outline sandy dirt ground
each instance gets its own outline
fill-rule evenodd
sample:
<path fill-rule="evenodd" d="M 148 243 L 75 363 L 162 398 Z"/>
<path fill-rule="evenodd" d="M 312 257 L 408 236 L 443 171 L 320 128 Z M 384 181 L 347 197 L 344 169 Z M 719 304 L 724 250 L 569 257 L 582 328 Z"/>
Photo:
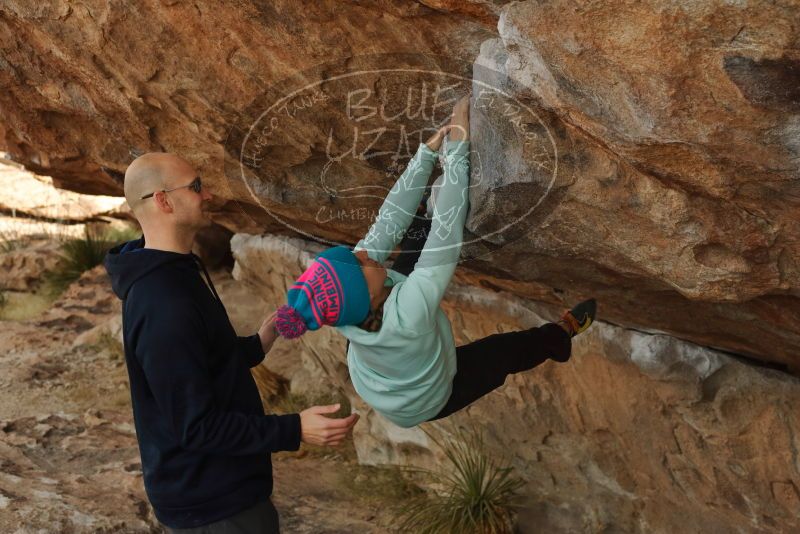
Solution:
<path fill-rule="evenodd" d="M 102 267 L 88 272 L 55 301 L 43 307 L 39 301 L 33 317 L 0 321 L 0 524 L 4 533 L 162 532 L 144 493 L 138 448 L 133 425 L 127 374 L 121 347 L 113 332 L 119 328 L 119 302 L 112 294 Z M 337 450 L 307 449 L 274 455 L 275 503 L 281 515 L 283 533 L 390 533 L 391 515 L 387 510 L 394 497 L 385 495 L 387 487 L 393 483 L 382 470 L 358 466 L 350 443 Z M 240 290 L 226 273 L 215 273 L 224 299 Z M 25 302 L 25 294 L 17 294 L 9 301 L 18 306 Z"/>

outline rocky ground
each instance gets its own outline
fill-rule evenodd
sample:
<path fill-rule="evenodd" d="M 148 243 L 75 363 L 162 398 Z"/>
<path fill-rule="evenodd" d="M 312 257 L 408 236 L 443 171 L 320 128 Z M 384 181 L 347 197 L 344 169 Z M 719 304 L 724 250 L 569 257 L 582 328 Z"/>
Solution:
<path fill-rule="evenodd" d="M 2 531 L 20 533 L 161 532 L 144 493 L 139 453 L 133 425 L 126 369 L 118 337 L 119 307 L 101 267 L 87 273 L 54 302 L 25 308 L 24 302 L 45 298 L 28 292 L 15 292 L 8 305 L 23 309 L 18 320 L 0 320 L 0 512 Z M 356 465 L 352 443 L 340 449 L 326 451 L 317 449 L 275 455 L 275 503 L 281 513 L 283 532 L 312 533 L 386 532 L 391 519 L 374 480 L 388 475 Z M 214 273 L 223 301 L 242 290 L 225 272 Z M 239 306 L 232 313 L 240 328 L 244 317 L 259 316 Z"/>

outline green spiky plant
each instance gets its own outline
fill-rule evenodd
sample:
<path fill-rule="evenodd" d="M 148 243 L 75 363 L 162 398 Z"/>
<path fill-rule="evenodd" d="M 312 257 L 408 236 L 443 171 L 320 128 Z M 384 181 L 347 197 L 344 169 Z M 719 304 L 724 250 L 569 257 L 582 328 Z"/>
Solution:
<path fill-rule="evenodd" d="M 474 431 L 467 432 L 459 430 L 452 439 L 443 444 L 433 439 L 443 450 L 449 462 L 449 469 L 434 471 L 423 469 L 413 469 L 428 480 L 432 486 L 440 489 L 410 499 L 399 507 L 400 531 L 413 532 L 423 534 L 507 534 L 513 531 L 513 512 L 519 497 L 518 492 L 525 483 L 513 474 L 511 467 L 503 466 L 488 456 L 481 434 Z"/>
<path fill-rule="evenodd" d="M 84 272 L 93 268 L 102 262 L 108 249 L 115 245 L 138 237 L 138 233 L 134 228 L 116 229 L 100 229 L 87 225 L 83 237 L 73 238 L 65 238 L 61 246 L 61 260 L 55 269 L 47 273 L 45 277 L 50 294 L 60 294 Z"/>

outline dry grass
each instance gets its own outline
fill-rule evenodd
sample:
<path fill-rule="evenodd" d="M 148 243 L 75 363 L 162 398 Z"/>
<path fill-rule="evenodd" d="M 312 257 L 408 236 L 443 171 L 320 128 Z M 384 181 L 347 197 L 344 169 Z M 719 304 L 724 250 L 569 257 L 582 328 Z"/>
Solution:
<path fill-rule="evenodd" d="M 73 362 L 78 363 L 69 371 L 67 388 L 69 399 L 84 408 L 90 408 L 122 410 L 131 410 L 130 390 L 128 384 L 125 368 L 125 360 L 123 344 L 110 331 L 106 330 L 99 335 L 95 343 L 73 349 L 74 354 L 70 356 Z M 98 368 L 103 370 L 102 381 L 98 381 L 98 377 L 94 376 Z M 81 360 L 87 363 L 80 366 Z M 94 359 L 95 364 L 89 363 Z"/>
<path fill-rule="evenodd" d="M 251 368 L 251 373 L 256 383 L 265 410 L 280 398 L 288 393 L 289 387 L 289 381 L 281 375 L 273 372 L 263 364 Z"/>
<path fill-rule="evenodd" d="M 411 475 L 406 469 L 396 466 L 377 466 L 361 465 L 354 461 L 347 470 L 341 473 L 338 479 L 338 483 L 342 491 L 355 496 L 362 500 L 375 503 L 381 503 L 391 508 L 396 507 L 398 503 L 417 498 L 423 497 L 425 493 L 412 479 Z"/>
<path fill-rule="evenodd" d="M 125 357 L 123 344 L 108 330 L 104 330 L 99 336 L 97 342 L 92 346 L 97 352 L 105 351 L 112 360 L 124 362 Z"/>
<path fill-rule="evenodd" d="M 17 217 L 0 216 L 0 253 L 9 252 L 27 247 L 32 240 L 43 239 L 60 242 L 80 236 L 85 230 L 85 224 L 67 225 L 55 222 L 45 222 L 32 219 Z"/>
<path fill-rule="evenodd" d="M 90 376 L 84 376 L 72 375 L 73 380 L 68 386 L 65 393 L 71 401 L 84 410 L 91 408 L 98 409 L 131 410 L 131 396 L 129 388 L 122 386 L 114 389 L 108 388 L 99 389 L 95 378 Z"/>
<path fill-rule="evenodd" d="M 20 321 L 32 319 L 38 317 L 51 306 L 54 300 L 54 296 L 45 292 L 26 292 L 4 291 L 5 302 L 0 307 L 0 320 L 15 321 Z"/>

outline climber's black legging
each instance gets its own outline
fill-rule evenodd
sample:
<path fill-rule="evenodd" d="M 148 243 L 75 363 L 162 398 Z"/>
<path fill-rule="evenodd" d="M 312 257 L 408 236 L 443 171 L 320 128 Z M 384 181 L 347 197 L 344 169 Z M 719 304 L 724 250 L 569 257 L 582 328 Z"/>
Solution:
<path fill-rule="evenodd" d="M 456 348 L 457 371 L 453 381 L 452 393 L 443 409 L 429 420 L 441 419 L 454 413 L 503 385 L 507 375 L 532 369 L 550 358 L 559 361 L 567 361 L 571 354 L 571 337 L 556 323 L 546 323 L 540 327 L 514 332 L 496 334 Z M 411 273 L 423 247 L 430 227 L 430 220 L 415 217 L 400 245 L 401 253 L 392 266 L 393 270 L 407 276 Z"/>
<path fill-rule="evenodd" d="M 531 369 L 548 360 L 549 355 L 560 361 L 565 361 L 570 357 L 571 341 L 568 335 L 558 324 L 548 323 L 541 326 L 521 331 L 496 334 L 456 348 L 457 370 L 453 380 L 452 393 L 442 410 L 429 420 L 441 419 L 454 413 L 503 385 L 508 374 L 517 373 Z"/>

